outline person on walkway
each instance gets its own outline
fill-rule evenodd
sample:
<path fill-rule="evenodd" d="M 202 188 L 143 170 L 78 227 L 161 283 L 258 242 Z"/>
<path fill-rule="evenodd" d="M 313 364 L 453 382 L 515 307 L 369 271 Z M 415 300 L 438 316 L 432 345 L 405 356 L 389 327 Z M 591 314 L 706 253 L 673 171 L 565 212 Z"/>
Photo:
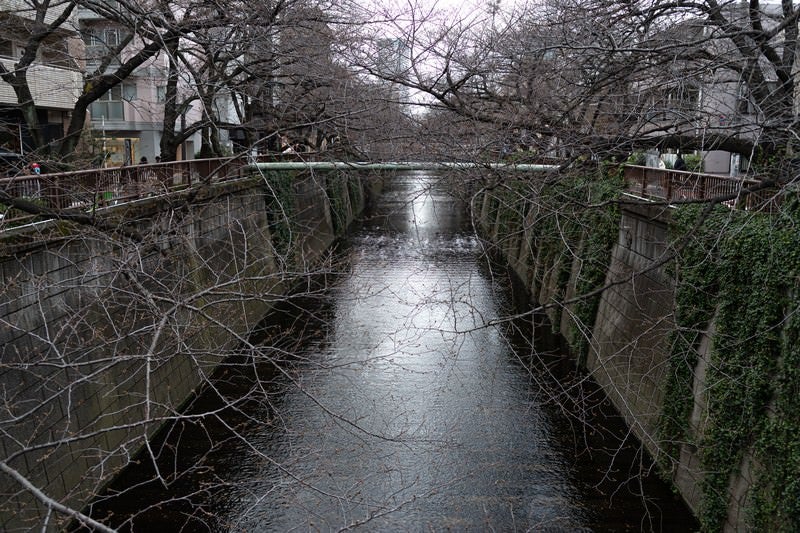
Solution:
<path fill-rule="evenodd" d="M 143 165 L 146 164 L 148 164 L 148 160 L 146 156 L 142 156 L 139 163 Z"/>
<path fill-rule="evenodd" d="M 675 170 L 682 171 L 686 171 L 687 167 L 685 162 L 680 152 L 678 152 L 677 157 L 674 163 L 673 168 Z"/>

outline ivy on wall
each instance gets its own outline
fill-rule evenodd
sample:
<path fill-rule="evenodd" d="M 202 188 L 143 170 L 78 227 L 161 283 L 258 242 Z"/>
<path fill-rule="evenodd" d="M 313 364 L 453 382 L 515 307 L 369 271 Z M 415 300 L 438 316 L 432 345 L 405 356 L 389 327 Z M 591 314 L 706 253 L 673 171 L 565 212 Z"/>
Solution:
<path fill-rule="evenodd" d="M 268 221 L 274 247 L 281 257 L 288 258 L 294 243 L 294 236 L 303 229 L 297 227 L 298 193 L 294 184 L 305 177 L 303 173 L 296 171 L 272 171 L 264 174 L 265 194 Z M 365 195 L 360 177 L 344 172 L 331 172 L 319 177 L 320 182 L 324 180 L 325 193 L 329 206 L 319 206 L 323 208 L 329 208 L 333 232 L 338 235 L 343 233 L 354 215 L 363 209 Z"/>
<path fill-rule="evenodd" d="M 669 378 L 666 384 L 664 406 L 659 422 L 659 433 L 662 437 L 662 448 L 665 453 L 658 455 L 661 471 L 671 474 L 674 468 L 671 458 L 678 458 L 680 450 L 680 443 L 688 441 L 688 422 L 693 406 L 693 375 L 698 359 L 697 349 L 713 315 L 719 287 L 715 276 L 706 276 L 707 272 L 718 270 L 715 237 L 721 234 L 729 210 L 723 207 L 704 220 L 703 224 L 695 227 L 695 221 L 703 210 L 698 206 L 688 206 L 673 212 L 670 236 L 672 240 L 683 239 L 683 248 L 678 260 L 669 267 L 670 272 L 676 280 L 680 280 L 676 289 L 676 305 L 674 310 L 676 329 L 672 334 Z"/>
<path fill-rule="evenodd" d="M 673 211 L 670 240 L 681 245 L 671 271 L 676 280 L 675 331 L 672 337 L 669 380 L 665 385 L 665 398 L 657 435 L 665 453 L 658 459 L 668 478 L 684 442 L 697 447 L 704 474 L 703 505 L 699 518 L 705 531 L 721 530 L 729 512 L 731 484 L 747 457 L 755 481 L 747 496 L 749 528 L 759 531 L 800 531 L 800 305 L 800 200 L 786 203 L 781 213 L 770 215 L 734 210 L 724 206 L 685 206 Z M 520 235 L 526 235 L 537 270 L 536 285 L 555 279 L 556 299 L 563 299 L 574 267 L 575 294 L 584 294 L 602 285 L 609 265 L 611 249 L 618 235 L 619 212 L 608 200 L 619 194 L 619 177 L 609 173 L 563 179 L 539 190 L 522 180 L 486 191 L 488 203 L 481 226 L 506 255 L 512 256 Z M 578 301 L 570 308 L 574 319 L 567 339 L 574 353 L 583 360 L 599 303 L 599 296 Z M 700 405 L 706 406 L 700 435 L 688 428 L 695 402 L 693 384 L 699 345 L 713 319 L 714 332 Z M 558 328 L 561 314 L 557 314 L 553 325 Z"/>
<path fill-rule="evenodd" d="M 349 217 L 348 207 L 350 203 L 349 198 L 348 176 L 340 172 L 336 172 L 326 175 L 326 192 L 331 208 L 331 215 L 334 233 L 339 233 L 344 231 L 348 225 Z"/>
<path fill-rule="evenodd" d="M 298 177 L 298 173 L 291 171 L 269 171 L 264 175 L 266 192 L 265 197 L 267 217 L 273 244 L 279 256 L 286 258 L 291 247 L 293 236 L 292 218 L 296 210 L 296 192 L 294 188 L 294 184 Z"/>
<path fill-rule="evenodd" d="M 578 222 L 582 230 L 582 240 L 580 254 L 581 267 L 575 282 L 575 295 L 582 295 L 604 285 L 610 262 L 613 245 L 617 242 L 619 229 L 620 212 L 616 204 L 606 204 L 604 208 L 581 211 Z M 568 339 L 571 348 L 578 358 L 579 365 L 584 366 L 588 352 L 590 335 L 600 303 L 601 294 L 578 300 L 573 309 L 574 318 Z M 587 203 L 602 204 L 618 197 L 622 186 L 621 176 L 606 174 L 606 179 L 585 182 L 582 188 L 585 192 Z"/>
<path fill-rule="evenodd" d="M 493 234 L 500 250 L 507 256 L 512 255 L 520 237 L 525 236 L 528 240 L 527 244 L 539 267 L 536 285 L 542 285 L 550 281 L 554 291 L 551 301 L 561 301 L 565 298 L 575 262 L 577 270 L 574 291 L 576 295 L 585 294 L 603 285 L 610 260 L 612 247 L 617 240 L 620 214 L 618 208 L 611 200 L 617 198 L 621 190 L 622 180 L 619 172 L 604 169 L 596 173 L 565 177 L 534 191 L 535 183 L 521 178 L 504 182 L 502 186 L 487 192 L 489 202 L 482 228 L 488 234 Z M 570 309 L 572 321 L 567 340 L 580 365 L 584 364 L 588 349 L 588 341 L 600 301 L 600 294 L 577 301 Z M 553 308 L 551 318 L 554 329 L 559 329 L 562 310 L 561 306 Z"/>
<path fill-rule="evenodd" d="M 752 468 L 757 480 L 748 497 L 750 527 L 766 531 L 800 531 L 800 347 L 800 324 L 796 315 L 800 307 L 798 280 L 800 276 L 800 209 L 795 201 L 777 215 L 756 214 L 719 207 L 697 228 L 701 207 L 684 207 L 674 212 L 673 242 L 688 240 L 676 259 L 676 331 L 673 337 L 670 375 L 660 427 L 660 438 L 670 456 L 677 457 L 680 442 L 689 442 L 697 447 L 704 474 L 701 520 L 704 530 L 719 531 L 728 515 L 731 482 L 747 453 L 752 452 Z M 701 435 L 693 435 L 689 428 L 689 417 L 694 403 L 692 383 L 699 341 L 713 318 L 715 326 L 703 393 L 707 407 Z"/>

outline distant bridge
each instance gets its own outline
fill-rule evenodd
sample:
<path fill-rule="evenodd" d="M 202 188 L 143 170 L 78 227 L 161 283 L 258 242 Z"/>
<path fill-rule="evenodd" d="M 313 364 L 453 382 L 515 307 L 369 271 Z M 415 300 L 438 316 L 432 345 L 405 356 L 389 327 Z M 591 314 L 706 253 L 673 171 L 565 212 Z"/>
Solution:
<path fill-rule="evenodd" d="M 253 166 L 261 170 L 303 170 L 307 169 L 318 170 L 354 170 L 397 171 L 431 171 L 485 169 L 496 170 L 530 172 L 552 171 L 557 170 L 560 166 L 546 164 L 459 162 L 356 162 L 334 161 L 283 161 L 281 162 L 271 162 L 257 163 Z"/>

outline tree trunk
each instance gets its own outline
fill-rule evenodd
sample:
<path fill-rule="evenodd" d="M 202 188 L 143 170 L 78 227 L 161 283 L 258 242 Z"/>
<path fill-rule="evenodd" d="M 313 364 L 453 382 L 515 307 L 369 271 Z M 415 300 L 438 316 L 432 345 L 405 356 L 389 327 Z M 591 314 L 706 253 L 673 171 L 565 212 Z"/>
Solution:
<path fill-rule="evenodd" d="M 179 109 L 177 89 L 179 73 L 179 63 L 177 57 L 179 41 L 174 41 L 168 44 L 167 51 L 170 59 L 169 70 L 165 92 L 164 114 L 163 121 L 162 135 L 160 143 L 160 148 L 162 161 L 174 161 L 177 157 L 177 153 L 181 140 L 176 131 L 180 114 Z"/>

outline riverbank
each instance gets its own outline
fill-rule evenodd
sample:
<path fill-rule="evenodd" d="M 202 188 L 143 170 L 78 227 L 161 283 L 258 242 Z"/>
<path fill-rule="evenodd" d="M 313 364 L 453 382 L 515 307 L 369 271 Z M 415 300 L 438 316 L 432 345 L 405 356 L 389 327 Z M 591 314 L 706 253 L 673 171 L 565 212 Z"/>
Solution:
<path fill-rule="evenodd" d="M 600 386 L 657 463 L 662 477 L 671 481 L 701 521 L 704 530 L 795 530 L 800 524 L 796 475 L 800 468 L 798 450 L 798 373 L 786 362 L 795 360 L 795 340 L 796 291 L 790 281 L 798 270 L 796 233 L 797 217 L 790 204 L 776 215 L 688 206 L 678 208 L 619 201 L 623 187 L 618 174 L 600 172 L 583 176 L 565 175 L 542 186 L 543 181 L 509 179 L 480 190 L 472 200 L 472 213 L 478 230 L 489 245 L 506 260 L 531 293 L 531 306 L 542 306 L 555 330 L 568 342 L 577 366 L 585 370 Z"/>
<path fill-rule="evenodd" d="M 8 473 L 1 480 L 0 525 L 4 530 L 59 529 L 70 519 L 58 506 L 80 509 L 122 469 L 160 427 L 180 417 L 180 407 L 213 374 L 219 363 L 246 346 L 251 332 L 268 311 L 295 285 L 325 267 L 326 250 L 363 208 L 371 194 L 380 189 L 381 178 L 342 174 L 281 172 L 205 186 L 110 207 L 96 214 L 103 224 L 75 225 L 62 222 L 42 222 L 6 233 L 1 261 L 3 301 L 0 329 L 4 365 L 0 375 L 3 387 L 2 446 Z"/>
<path fill-rule="evenodd" d="M 465 206 L 453 198 L 439 177 L 416 173 L 388 182 L 383 197 L 330 257 L 331 272 L 295 298 L 284 300 L 260 341 L 238 364 L 226 365 L 180 421 L 153 443 L 158 468 L 145 456 L 92 505 L 92 514 L 126 530 L 179 529 L 198 531 L 319 529 L 409 530 L 559 529 L 578 530 L 691 530 L 696 522 L 660 479 L 640 474 L 640 450 L 619 418 L 598 403 L 598 388 L 574 387 L 561 365 L 569 360 L 540 337 L 531 343 L 530 322 L 487 326 L 484 319 L 513 315 L 514 292 L 503 269 L 490 270 L 481 242 L 475 237 Z M 564 396 L 570 390 L 588 393 L 590 398 Z M 529 365 L 534 348 L 542 365 Z M 157 471 L 168 473 L 161 484 Z"/>

